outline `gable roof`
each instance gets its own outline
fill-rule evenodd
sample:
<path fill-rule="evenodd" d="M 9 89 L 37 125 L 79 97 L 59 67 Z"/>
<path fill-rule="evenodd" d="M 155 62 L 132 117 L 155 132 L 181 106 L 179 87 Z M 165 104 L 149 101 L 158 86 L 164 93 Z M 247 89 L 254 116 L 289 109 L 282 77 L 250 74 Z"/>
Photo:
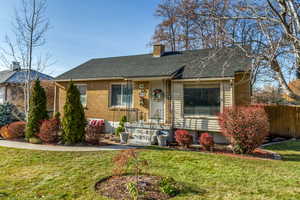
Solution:
<path fill-rule="evenodd" d="M 7 79 L 8 80 L 15 72 L 16 71 L 8 70 L 3 70 L 5 71 L 0 71 L 0 83 L 5 83 Z"/>
<path fill-rule="evenodd" d="M 93 59 L 74 68 L 69 71 L 64 73 L 56 78 L 56 80 L 68 80 L 72 79 L 74 80 L 78 79 L 82 80 L 108 78 L 127 78 L 150 77 L 171 77 L 175 76 L 178 78 L 193 78 L 216 77 L 233 77 L 236 71 L 246 71 L 251 61 L 236 50 L 230 51 L 227 49 L 237 49 L 235 48 L 228 48 L 220 50 L 206 49 L 167 53 L 160 57 L 153 57 L 152 54 L 148 54 L 129 56 Z M 215 57 L 211 55 L 216 54 Z"/>
<path fill-rule="evenodd" d="M 16 71 L 10 70 L 3 70 L 5 71 L 0 71 L 0 83 L 24 83 L 26 79 L 27 70 L 20 70 Z M 41 80 L 53 80 L 53 77 L 50 76 L 40 72 L 33 70 L 31 70 L 30 76 L 32 80 L 36 80 L 38 78 Z"/>

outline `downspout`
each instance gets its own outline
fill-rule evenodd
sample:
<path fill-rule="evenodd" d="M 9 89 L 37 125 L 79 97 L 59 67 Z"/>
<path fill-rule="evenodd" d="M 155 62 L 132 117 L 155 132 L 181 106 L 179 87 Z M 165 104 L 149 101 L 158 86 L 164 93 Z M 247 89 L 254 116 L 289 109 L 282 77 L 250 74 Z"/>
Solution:
<path fill-rule="evenodd" d="M 4 98 L 4 102 L 7 102 L 7 84 L 5 84 L 5 89 Z"/>
<path fill-rule="evenodd" d="M 54 116 L 57 111 L 57 107 L 56 109 L 57 103 L 57 86 L 55 82 L 54 83 L 54 105 L 53 112 Z"/>

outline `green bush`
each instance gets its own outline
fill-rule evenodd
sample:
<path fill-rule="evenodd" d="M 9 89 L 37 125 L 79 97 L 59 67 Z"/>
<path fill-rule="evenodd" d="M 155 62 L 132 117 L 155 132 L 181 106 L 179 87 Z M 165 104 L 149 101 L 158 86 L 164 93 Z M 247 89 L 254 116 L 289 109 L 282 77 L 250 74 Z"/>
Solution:
<path fill-rule="evenodd" d="M 74 85 L 72 81 L 69 84 L 67 91 L 66 100 L 64 107 L 64 115 L 62 121 L 62 125 L 63 133 L 62 138 L 64 143 L 67 144 L 73 144 L 81 142 L 84 140 L 86 121 L 83 107 L 80 100 L 80 93 L 76 86 Z"/>
<path fill-rule="evenodd" d="M 130 195 L 133 200 L 137 200 L 139 195 L 138 187 L 136 183 L 130 182 L 126 184 L 127 188 L 128 191 Z"/>
<path fill-rule="evenodd" d="M 162 178 L 162 179 L 159 184 L 160 186 L 161 191 L 166 194 L 172 197 L 177 195 L 180 191 L 180 190 L 177 184 L 173 178 L 169 177 L 166 177 Z"/>
<path fill-rule="evenodd" d="M 33 88 L 30 98 L 29 110 L 26 131 L 25 135 L 26 139 L 28 139 L 34 136 L 39 133 L 39 131 L 40 125 L 43 120 L 48 119 L 47 107 L 47 103 L 46 94 L 44 89 L 41 85 L 39 80 L 36 80 L 34 85 Z"/>
<path fill-rule="evenodd" d="M 17 107 L 13 104 L 9 103 L 3 103 L 5 104 L 0 104 L 0 127 L 7 125 L 13 122 L 20 121 L 24 121 L 25 119 L 25 114 L 19 111 Z"/>
<path fill-rule="evenodd" d="M 120 133 L 125 131 L 125 124 L 127 121 L 127 117 L 125 116 L 123 116 L 120 121 L 119 124 L 118 128 L 115 130 L 116 135 L 119 135 Z"/>

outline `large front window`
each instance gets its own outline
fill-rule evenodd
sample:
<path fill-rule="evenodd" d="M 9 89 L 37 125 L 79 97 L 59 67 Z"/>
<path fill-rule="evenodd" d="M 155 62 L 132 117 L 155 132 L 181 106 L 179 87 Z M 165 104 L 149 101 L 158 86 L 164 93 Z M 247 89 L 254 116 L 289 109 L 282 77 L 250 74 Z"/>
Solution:
<path fill-rule="evenodd" d="M 206 86 L 186 85 L 184 88 L 184 114 L 187 115 L 193 115 L 191 116 L 199 115 L 212 116 L 217 115 L 220 111 L 220 89 L 218 85 L 212 86 Z"/>
<path fill-rule="evenodd" d="M 112 84 L 111 87 L 111 106 L 120 107 L 131 107 L 132 105 L 132 85 L 130 84 Z"/>

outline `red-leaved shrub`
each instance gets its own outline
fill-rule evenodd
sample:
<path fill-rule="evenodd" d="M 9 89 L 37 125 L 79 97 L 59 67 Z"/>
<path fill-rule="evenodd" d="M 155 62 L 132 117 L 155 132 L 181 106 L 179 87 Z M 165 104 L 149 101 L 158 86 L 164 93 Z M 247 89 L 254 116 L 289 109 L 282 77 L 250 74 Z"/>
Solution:
<path fill-rule="evenodd" d="M 99 144 L 99 127 L 92 124 L 88 124 L 86 127 L 85 132 L 85 140 L 87 143 L 94 144 Z"/>
<path fill-rule="evenodd" d="M 208 133 L 202 133 L 200 137 L 200 141 L 199 142 L 204 150 L 211 151 L 213 150 L 214 144 L 214 140 L 213 136 L 212 136 Z"/>
<path fill-rule="evenodd" d="M 25 132 L 26 122 L 20 121 L 19 122 L 15 122 L 11 123 L 8 125 L 2 127 L 0 132 L 2 137 L 5 139 L 15 139 L 24 137 Z"/>
<path fill-rule="evenodd" d="M 59 136 L 60 125 L 60 121 L 58 119 L 54 118 L 55 119 L 48 120 L 44 120 L 41 125 L 40 127 L 40 131 L 37 136 L 45 143 L 54 143 L 58 142 Z"/>
<path fill-rule="evenodd" d="M 186 130 L 176 130 L 175 133 L 175 139 L 179 144 L 179 145 L 187 147 L 192 144 L 193 140 L 193 136 Z"/>
<path fill-rule="evenodd" d="M 222 133 L 231 141 L 233 148 L 233 152 L 243 154 L 252 152 L 263 143 L 264 139 L 268 134 L 269 130 L 269 123 L 266 112 L 262 106 L 251 106 L 247 107 L 241 107 L 225 108 L 223 112 L 219 117 L 219 122 L 221 129 Z"/>

